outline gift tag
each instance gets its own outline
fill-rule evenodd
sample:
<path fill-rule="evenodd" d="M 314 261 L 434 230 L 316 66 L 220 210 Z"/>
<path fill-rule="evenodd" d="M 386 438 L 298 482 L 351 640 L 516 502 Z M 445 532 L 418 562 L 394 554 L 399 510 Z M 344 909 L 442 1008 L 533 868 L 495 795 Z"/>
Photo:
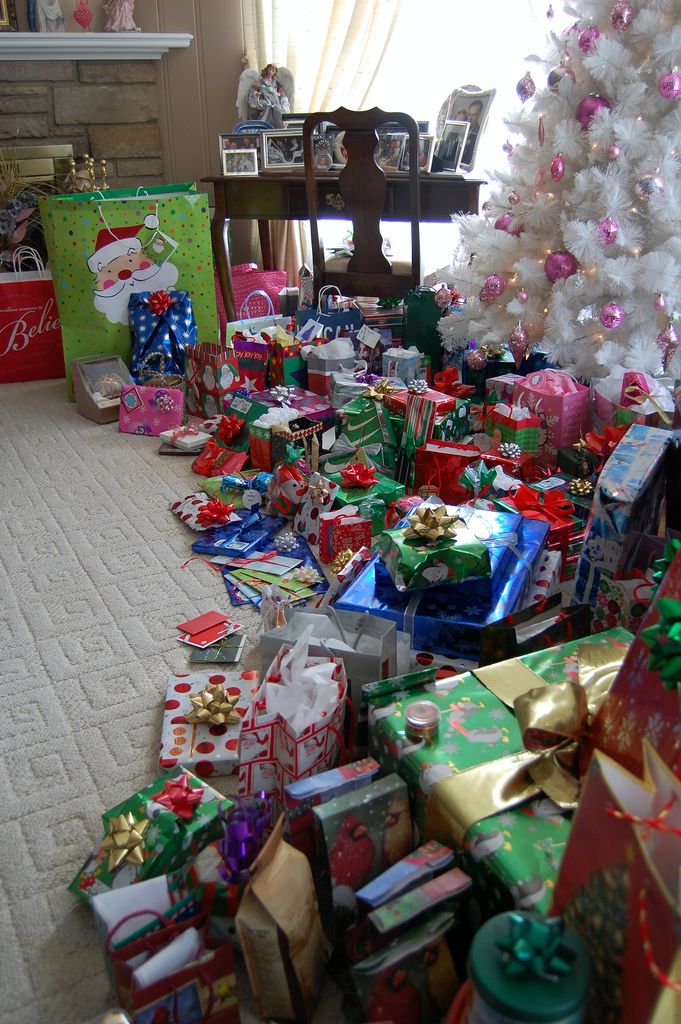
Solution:
<path fill-rule="evenodd" d="M 324 330 L 324 325 L 319 321 L 311 319 L 306 322 L 300 329 L 296 335 L 296 339 L 304 344 L 309 344 L 322 334 Z"/>
<path fill-rule="evenodd" d="M 364 324 L 357 333 L 356 337 L 358 341 L 373 350 L 375 347 L 382 339 L 381 333 L 371 328 Z"/>
<path fill-rule="evenodd" d="M 545 491 L 556 489 L 566 489 L 567 485 L 565 481 L 557 477 L 549 477 L 545 479 L 538 481 L 533 484 L 533 487 L 538 490 Z"/>
<path fill-rule="evenodd" d="M 257 508 L 262 504 L 263 496 L 255 489 L 248 488 L 243 491 L 241 499 L 243 507 L 248 510 Z"/>

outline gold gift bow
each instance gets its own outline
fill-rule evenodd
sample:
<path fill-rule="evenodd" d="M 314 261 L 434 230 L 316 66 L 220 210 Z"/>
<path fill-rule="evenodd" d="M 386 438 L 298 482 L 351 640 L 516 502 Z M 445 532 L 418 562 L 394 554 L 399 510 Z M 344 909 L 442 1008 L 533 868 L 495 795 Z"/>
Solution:
<path fill-rule="evenodd" d="M 207 684 L 205 688 L 198 693 L 190 697 L 192 710 L 185 715 L 185 721 L 192 724 L 224 725 L 231 724 L 237 724 L 240 720 L 240 716 L 234 711 L 234 707 L 238 701 L 239 696 L 229 697 L 220 684 Z"/>
<path fill-rule="evenodd" d="M 435 544 L 442 539 L 454 537 L 458 525 L 462 525 L 457 515 L 450 516 L 446 510 L 446 506 L 442 505 L 436 507 L 426 506 L 415 509 L 413 514 L 408 517 L 409 526 L 406 530 L 404 536 L 406 540 L 419 540 L 429 544 Z"/>
<path fill-rule="evenodd" d="M 659 416 L 663 423 L 670 425 L 672 421 L 670 416 L 661 406 L 654 395 L 643 391 L 639 385 L 633 384 L 625 387 L 624 394 L 634 405 L 641 405 L 649 401 Z"/>
<path fill-rule="evenodd" d="M 361 397 L 381 403 L 383 403 L 388 396 L 401 390 L 399 387 L 391 384 L 387 381 L 381 381 L 379 384 L 368 386 L 366 391 L 362 393 Z"/>
<path fill-rule="evenodd" d="M 130 811 L 126 814 L 122 813 L 109 820 L 109 835 L 101 842 L 100 850 L 107 852 L 109 856 L 108 869 L 111 873 L 122 863 L 126 860 L 140 866 L 143 862 L 144 834 L 149 824 L 149 820 L 144 818 L 136 820 Z"/>
<path fill-rule="evenodd" d="M 466 831 L 475 823 L 518 804 L 542 791 L 559 806 L 565 809 L 575 808 L 579 795 L 581 770 L 585 756 L 584 742 L 587 738 L 591 721 L 607 693 L 625 656 L 626 649 L 585 642 L 579 646 L 579 684 L 570 681 L 549 685 L 517 658 L 474 671 L 479 681 L 515 712 L 526 749 L 453 775 L 435 784 L 428 797 L 425 836 L 462 845 Z"/>

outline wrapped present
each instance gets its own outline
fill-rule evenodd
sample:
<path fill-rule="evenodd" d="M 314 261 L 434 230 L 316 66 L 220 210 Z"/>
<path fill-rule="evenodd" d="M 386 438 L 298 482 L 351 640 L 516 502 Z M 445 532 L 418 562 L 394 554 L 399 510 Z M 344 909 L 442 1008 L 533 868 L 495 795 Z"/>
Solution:
<path fill-rule="evenodd" d="M 297 418 L 274 424 L 271 429 L 271 450 L 272 464 L 275 465 L 285 459 L 288 446 L 293 444 L 302 448 L 304 453 L 303 458 L 311 469 L 316 470 L 319 462 L 320 436 L 324 429 L 324 423 L 302 416 L 295 417 Z"/>
<path fill-rule="evenodd" d="M 437 494 L 445 503 L 454 504 L 467 501 L 470 496 L 465 483 L 461 484 L 461 476 L 468 467 L 478 462 L 481 454 L 480 449 L 474 446 L 436 440 L 429 440 L 415 450 L 413 489 L 424 495 Z"/>
<path fill-rule="evenodd" d="M 308 489 L 308 477 L 300 467 L 300 461 L 303 451 L 292 444 L 288 444 L 284 461 L 275 466 L 269 491 L 269 500 L 268 507 L 270 512 L 290 517 L 296 514 Z"/>
<path fill-rule="evenodd" d="M 573 477 L 587 479 L 591 478 L 596 471 L 599 460 L 596 452 L 590 449 L 585 438 L 580 438 L 577 442 L 567 447 L 559 448 L 557 452 L 557 466 L 559 470 Z"/>
<path fill-rule="evenodd" d="M 507 616 L 498 622 L 490 624 L 483 629 L 481 637 L 479 665 L 484 666 L 516 657 L 590 635 L 592 613 L 590 605 L 574 605 L 564 609 L 561 606 L 561 595 L 557 593 L 550 597 L 542 596 L 536 604 L 525 604 L 524 608 Z"/>
<path fill-rule="evenodd" d="M 287 836 L 292 845 L 306 856 L 313 870 L 317 861 L 317 837 L 313 808 L 348 792 L 357 790 L 370 784 L 378 773 L 380 766 L 373 758 L 368 757 L 292 783 L 286 786 L 284 792 L 284 800 Z"/>
<path fill-rule="evenodd" d="M 121 432 L 159 436 L 164 430 L 173 430 L 181 427 L 184 416 L 184 393 L 181 389 L 132 384 L 124 384 L 121 390 L 121 399 L 119 409 L 119 428 Z"/>
<path fill-rule="evenodd" d="M 272 336 L 269 340 L 270 357 L 269 364 L 269 382 L 271 387 L 278 386 L 292 386 L 307 388 L 307 368 L 306 363 L 301 354 L 303 343 L 290 334 L 282 326 L 277 326 Z"/>
<path fill-rule="evenodd" d="M 202 481 L 203 490 L 211 497 L 216 497 L 224 503 L 233 505 L 237 509 L 258 507 L 265 503 L 268 491 L 272 478 L 272 474 L 255 469 L 247 470 L 209 478 Z"/>
<path fill-rule="evenodd" d="M 470 433 L 469 419 L 471 404 L 470 399 L 457 399 L 456 408 L 441 416 L 436 416 L 432 429 L 432 438 L 436 440 L 455 441 L 460 441 Z"/>
<path fill-rule="evenodd" d="M 512 405 L 513 401 L 513 393 L 515 385 L 523 380 L 523 376 L 513 373 L 507 373 L 485 379 L 485 403 L 492 405 L 498 403 L 504 403 Z"/>
<path fill-rule="evenodd" d="M 530 586 L 536 563 L 544 548 L 548 529 L 547 524 L 528 520 L 523 525 L 517 544 L 518 558 L 509 560 L 508 573 L 499 590 L 490 598 L 467 594 L 467 583 L 431 587 L 427 590 L 403 593 L 397 590 L 387 570 L 377 555 L 372 558 L 336 602 L 335 607 L 342 610 L 367 611 L 396 622 L 399 629 L 408 632 L 412 649 L 427 650 L 451 657 L 478 658 L 481 630 L 487 624 L 498 620 L 522 605 Z"/>
<path fill-rule="evenodd" d="M 244 451 L 235 451 L 228 447 L 221 446 L 215 439 L 211 437 L 201 452 L 193 461 L 191 467 L 193 472 L 206 477 L 237 473 L 244 467 L 249 458 L 249 453 Z"/>
<path fill-rule="evenodd" d="M 579 520 L 572 515 L 574 505 L 561 490 L 554 489 L 543 492 L 521 483 L 513 492 L 494 502 L 500 510 L 520 512 L 525 518 L 542 521 L 549 524 L 549 533 L 548 542 L 549 546 L 559 548 L 566 558 L 570 537 Z"/>
<path fill-rule="evenodd" d="M 293 646 L 285 645 L 279 650 L 244 716 L 242 727 L 240 757 L 239 792 L 243 795 L 264 791 L 272 794 L 274 807 L 282 807 L 284 787 L 290 783 L 336 766 L 341 759 L 341 739 L 347 693 L 347 678 L 342 659 L 331 657 L 313 657 L 308 654 L 308 643 L 313 630 L 310 625 L 297 638 Z"/>
<path fill-rule="evenodd" d="M 169 507 L 187 526 L 196 531 L 205 531 L 217 525 L 237 521 L 233 506 L 211 497 L 206 492 L 198 491 L 172 502 Z"/>
<path fill-rule="evenodd" d="M 185 368 L 187 395 L 187 406 L 190 413 L 211 417 L 221 413 L 223 404 L 228 400 L 229 395 L 239 387 L 240 373 L 234 350 L 219 343 L 200 341 L 186 351 Z"/>
<path fill-rule="evenodd" d="M 620 624 L 633 633 L 637 633 L 647 609 L 650 605 L 655 588 L 651 572 L 649 576 L 643 575 L 629 579 L 616 579 L 606 576 L 601 577 L 599 584 L 595 607 L 593 611 L 593 629 L 596 633 Z"/>
<path fill-rule="evenodd" d="M 316 472 L 311 475 L 308 484 L 308 488 L 294 518 L 294 529 L 305 537 L 309 544 L 318 544 L 320 531 L 319 526 L 320 514 L 332 508 L 338 488 L 337 484 Z"/>
<path fill-rule="evenodd" d="M 235 413 L 249 424 L 275 407 L 290 406 L 299 415 L 303 415 L 315 420 L 322 421 L 331 427 L 335 420 L 335 411 L 325 397 L 319 396 L 301 387 L 291 386 L 282 391 L 280 387 L 247 394 L 240 391 L 225 397 L 224 413 Z"/>
<path fill-rule="evenodd" d="M 196 426 L 188 423 L 187 425 L 163 431 L 159 436 L 161 441 L 167 445 L 188 451 L 194 451 L 204 447 L 205 444 L 213 439 L 209 433 L 202 431 Z"/>
<path fill-rule="evenodd" d="M 457 393 L 451 394 L 442 392 L 428 388 L 417 396 L 408 391 L 400 391 L 390 394 L 386 398 L 386 405 L 389 411 L 398 415 L 405 419 L 408 419 L 408 408 L 414 397 L 422 398 L 434 406 L 434 415 L 442 415 L 457 408 L 457 400 L 464 398 L 472 398 L 473 389 L 465 385 L 460 385 L 453 389 Z"/>
<path fill-rule="evenodd" d="M 481 459 L 486 466 L 499 467 L 508 475 L 519 478 L 529 483 L 536 477 L 537 469 L 535 456 L 525 451 L 518 452 L 514 446 L 515 442 L 503 442 L 498 446 L 493 447 L 481 453 Z"/>
<path fill-rule="evenodd" d="M 370 546 L 372 537 L 372 526 L 371 521 L 357 514 L 357 506 L 348 506 L 329 512 L 321 513 L 319 523 L 319 557 L 321 562 L 325 564 L 332 563 L 344 551 L 357 552 L 360 548 Z"/>
<path fill-rule="evenodd" d="M 391 773 L 359 791 L 360 800 L 355 792 L 347 793 L 313 808 L 319 831 L 319 857 L 316 874 L 322 921 L 330 938 L 354 917 L 355 893 L 387 868 L 401 859 L 412 849 L 412 825 L 406 785 L 397 775 Z"/>
<path fill-rule="evenodd" d="M 421 367 L 422 354 L 416 346 L 412 345 L 408 348 L 402 348 L 400 344 L 386 349 L 382 355 L 382 372 L 387 377 L 398 377 L 405 381 L 413 379 L 425 379 L 425 368 L 423 372 Z"/>
<path fill-rule="evenodd" d="M 537 481 L 532 484 L 532 488 L 543 493 L 554 491 L 562 493 L 573 506 L 574 515 L 582 524 L 586 523 L 591 511 L 594 492 L 594 485 L 589 479 L 573 477 L 563 473 L 555 473 L 548 477 Z"/>
<path fill-rule="evenodd" d="M 343 432 L 351 443 L 364 446 L 378 443 L 395 447 L 397 443 L 391 418 L 383 404 L 386 392 L 379 390 L 383 385 L 365 389 L 363 396 L 352 400 L 342 408 L 341 417 L 343 424 Z"/>
<path fill-rule="evenodd" d="M 223 526 L 215 526 L 206 532 L 192 544 L 192 551 L 202 554 L 234 556 L 248 556 L 254 549 L 267 550 L 274 534 L 287 525 L 287 520 L 283 517 L 264 515 L 257 509 L 253 511 L 240 511 L 235 513 L 232 522 Z"/>
<path fill-rule="evenodd" d="M 239 388 L 249 393 L 253 391 L 261 391 L 266 388 L 269 356 L 269 347 L 266 339 L 259 334 L 255 335 L 248 334 L 237 330 L 232 337 L 232 342 L 240 373 L 239 380 Z"/>
<path fill-rule="evenodd" d="M 386 523 L 387 507 L 386 502 L 381 497 L 369 495 L 365 498 L 361 499 L 357 502 L 357 509 L 358 513 L 363 519 L 367 519 L 371 522 L 372 536 L 378 536 L 385 528 Z"/>
<path fill-rule="evenodd" d="M 408 854 L 357 892 L 357 898 L 361 905 L 373 909 L 381 906 L 422 884 L 453 865 L 455 855 L 451 849 L 433 840 L 422 845 Z"/>
<path fill-rule="evenodd" d="M 614 450 L 598 479 L 595 490 L 592 515 L 587 527 L 584 545 L 576 570 L 575 601 L 595 604 L 600 580 L 603 575 L 613 576 L 621 569 L 626 557 L 627 538 L 631 532 L 647 533 L 657 526 L 665 486 L 664 471 L 665 452 L 671 436 L 668 432 L 634 423 Z"/>
<path fill-rule="evenodd" d="M 523 360 L 520 367 L 516 368 L 514 359 L 511 352 L 498 346 L 480 346 L 485 350 L 488 357 L 485 366 L 481 369 L 471 369 L 464 354 L 462 366 L 462 377 L 463 381 L 474 386 L 479 399 L 484 396 L 486 381 L 491 378 L 517 372 L 518 368 L 525 375 L 543 370 L 550 366 L 546 352 L 532 350 Z M 471 347 L 476 347 L 474 341 Z"/>
<path fill-rule="evenodd" d="M 265 470 L 271 470 L 274 463 L 272 452 L 272 431 L 275 426 L 284 425 L 290 421 L 298 418 L 298 413 L 289 406 L 272 408 L 249 424 L 248 431 L 250 442 L 249 453 L 252 465 Z"/>
<path fill-rule="evenodd" d="M 197 342 L 197 326 L 194 318 L 191 299 L 187 291 L 171 291 L 137 292 L 130 296 L 128 311 L 133 338 L 130 366 L 133 377 L 142 384 L 157 373 L 184 377 L 185 359 L 185 350 Z"/>
<path fill-rule="evenodd" d="M 502 443 L 514 443 L 524 452 L 535 454 L 538 450 L 540 438 L 540 422 L 538 416 L 534 415 L 525 406 L 517 404 L 511 405 L 500 402 L 488 408 L 485 423 L 485 431 L 491 436 L 498 446 Z"/>
<path fill-rule="evenodd" d="M 307 377 L 309 390 L 319 395 L 328 396 L 330 391 L 332 373 L 351 370 L 357 365 L 357 357 L 351 341 L 345 338 L 336 338 L 325 343 L 306 350 L 303 354 L 307 364 Z"/>
<path fill-rule="evenodd" d="M 242 719 L 257 683 L 257 673 L 193 673 L 169 676 L 168 680 L 161 740 L 160 763 L 163 768 L 178 764 L 195 772 L 199 777 L 237 773 L 239 764 L 239 743 Z"/>
<path fill-rule="evenodd" d="M 674 410 L 674 399 L 668 386 L 641 371 L 628 371 L 617 365 L 609 375 L 596 381 L 593 386 L 594 398 L 594 412 L 598 426 L 627 426 L 632 423 L 637 423 L 655 427 L 667 428 L 671 426 Z"/>
<path fill-rule="evenodd" d="M 541 430 L 538 458 L 540 464 L 555 465 L 558 448 L 569 446 L 578 441 L 588 429 L 590 412 L 590 388 L 576 382 L 569 374 L 556 370 L 543 370 L 529 375 L 515 385 L 513 401 L 528 408 L 539 417 Z"/>
<path fill-rule="evenodd" d="M 643 741 L 648 740 L 665 762 L 678 776 L 681 772 L 681 731 L 679 727 L 679 691 L 681 675 L 679 668 L 679 638 L 681 618 L 681 555 L 677 552 L 659 587 L 642 621 L 620 672 L 593 723 L 594 742 L 600 750 L 612 757 L 629 770 L 640 773 L 643 765 Z"/>
<path fill-rule="evenodd" d="M 366 1021 L 390 1021 L 394 1024 L 413 1024 L 418 1021 L 439 1021 L 450 1006 L 460 984 L 447 940 L 447 934 L 455 923 L 455 915 L 446 911 L 432 914 L 392 941 L 388 946 L 352 967 L 351 972 L 352 981 Z"/>
<path fill-rule="evenodd" d="M 362 462 L 354 462 L 341 471 L 328 474 L 330 480 L 337 484 L 336 501 L 336 506 L 355 505 L 360 501 L 369 497 L 379 498 L 388 505 L 404 496 L 405 492 L 405 486 L 380 473 L 371 467 L 369 471 L 373 476 L 366 473 L 362 476 L 360 471 L 353 467 L 362 466 Z M 369 486 L 363 486 L 365 478 Z"/>
<path fill-rule="evenodd" d="M 592 460 L 595 473 L 600 473 L 606 462 L 628 430 L 628 425 L 614 427 L 605 424 L 601 435 L 596 431 L 588 431 L 583 441 L 586 451 Z"/>
<path fill-rule="evenodd" d="M 342 432 L 334 441 L 329 451 L 320 456 L 320 462 L 324 467 L 326 473 L 339 472 L 359 460 L 368 466 L 372 466 L 379 472 L 385 468 L 384 464 L 388 451 L 395 457 L 396 449 L 392 446 L 385 446 L 378 443 L 368 444 L 354 443 Z"/>
<path fill-rule="evenodd" d="M 536 566 L 531 586 L 526 599 L 528 605 L 534 605 L 560 592 L 561 588 L 562 568 L 562 555 L 560 551 L 553 549 L 544 551 Z"/>
<path fill-rule="evenodd" d="M 185 769 L 178 769 L 165 774 L 102 815 L 104 837 L 100 845 L 87 860 L 70 885 L 69 890 L 84 901 L 89 902 L 95 894 L 162 875 L 179 867 L 190 857 L 196 855 L 205 845 L 222 836 L 222 824 L 218 813 L 231 807 L 231 802 Z"/>
<path fill-rule="evenodd" d="M 329 388 L 329 399 L 335 410 L 343 407 L 349 402 L 358 397 L 362 397 L 369 387 L 374 387 L 383 383 L 397 389 L 406 389 L 406 384 L 400 377 L 384 377 L 383 375 L 370 373 L 365 370 L 356 370 L 352 372 L 348 370 L 332 371 L 331 374 Z"/>

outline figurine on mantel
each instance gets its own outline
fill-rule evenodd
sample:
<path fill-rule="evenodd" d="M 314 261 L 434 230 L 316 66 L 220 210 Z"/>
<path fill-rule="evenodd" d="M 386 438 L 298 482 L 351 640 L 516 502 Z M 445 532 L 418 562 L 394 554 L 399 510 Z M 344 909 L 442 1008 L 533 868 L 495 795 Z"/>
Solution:
<path fill-rule="evenodd" d="M 65 22 L 59 0 L 28 0 L 27 14 L 30 30 L 34 32 L 65 32 Z"/>
<path fill-rule="evenodd" d="M 103 6 L 106 17 L 106 22 L 104 28 L 104 32 L 136 32 L 141 30 L 135 24 L 133 16 L 135 3 L 134 0 L 105 0 Z"/>

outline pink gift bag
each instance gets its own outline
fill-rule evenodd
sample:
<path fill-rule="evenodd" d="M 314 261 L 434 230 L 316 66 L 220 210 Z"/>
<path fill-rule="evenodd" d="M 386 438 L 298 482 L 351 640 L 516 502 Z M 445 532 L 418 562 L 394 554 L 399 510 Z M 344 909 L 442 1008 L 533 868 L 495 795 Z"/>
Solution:
<path fill-rule="evenodd" d="M 125 384 L 121 391 L 121 401 L 119 411 L 119 430 L 123 432 L 159 436 L 163 431 L 181 426 L 184 412 L 184 395 L 181 389 L 132 384 Z"/>
<path fill-rule="evenodd" d="M 545 465 L 555 464 L 558 448 L 570 446 L 579 440 L 589 428 L 590 394 L 589 388 L 577 382 L 571 375 L 559 370 L 545 369 L 528 375 L 514 386 L 513 402 L 527 407 L 539 417 L 541 427 L 538 462 Z"/>

